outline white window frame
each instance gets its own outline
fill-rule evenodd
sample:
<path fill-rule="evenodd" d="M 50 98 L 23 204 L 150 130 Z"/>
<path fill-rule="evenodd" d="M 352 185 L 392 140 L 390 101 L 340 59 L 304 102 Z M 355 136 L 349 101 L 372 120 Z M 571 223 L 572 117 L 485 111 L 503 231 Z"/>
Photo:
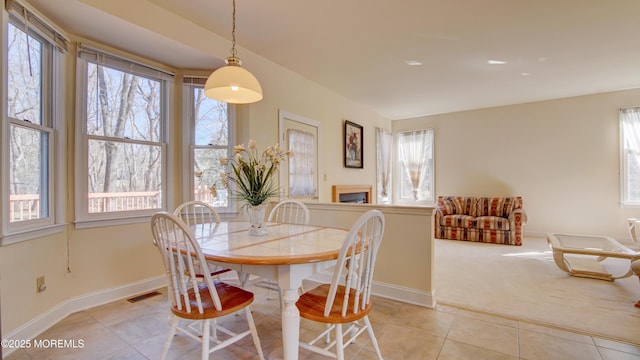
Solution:
<path fill-rule="evenodd" d="M 47 161 L 48 181 L 47 185 L 48 205 L 48 217 L 14 222 L 9 221 L 8 211 L 0 211 L 3 215 L 0 221 L 0 245 L 6 245 L 63 232 L 65 217 L 65 202 L 58 199 L 64 199 L 65 181 L 64 117 L 63 100 L 65 96 L 65 87 L 63 81 L 65 77 L 64 64 L 68 39 L 50 20 L 45 18 L 27 4 L 20 1 L 13 1 L 3 7 L 0 34 L 2 41 L 1 76 L 2 103 L 0 134 L 0 165 L 3 175 L 1 180 L 0 203 L 3 209 L 9 209 L 9 135 L 11 126 L 19 126 L 46 133 L 48 137 L 48 154 Z M 8 26 L 10 22 L 15 26 L 24 31 L 25 25 L 30 36 L 37 38 L 43 45 L 42 68 L 42 125 L 34 124 L 18 119 L 8 117 L 7 89 L 8 59 Z"/>
<path fill-rule="evenodd" d="M 76 68 L 77 83 L 76 88 L 76 116 L 75 185 L 75 227 L 79 229 L 106 226 L 147 222 L 153 214 L 161 210 L 167 210 L 173 206 L 174 198 L 173 194 L 174 184 L 173 177 L 167 174 L 173 174 L 173 156 L 172 145 L 174 141 L 169 130 L 170 119 L 173 115 L 174 83 L 174 74 L 138 60 L 134 60 L 134 56 L 127 57 L 120 55 L 115 55 L 115 51 L 79 44 Z M 86 112 L 87 102 L 87 69 L 88 63 L 98 63 L 115 69 L 162 81 L 161 100 L 160 142 L 162 147 L 162 203 L 159 209 L 151 209 L 98 213 L 88 213 L 88 141 Z M 140 141 L 124 139 L 117 139 L 124 143 L 140 143 Z"/>
<path fill-rule="evenodd" d="M 431 205 L 435 204 L 435 157 L 434 136 L 434 132 L 432 128 L 424 129 L 401 131 L 395 134 L 395 140 L 394 153 L 396 165 L 394 184 L 394 202 L 400 204 L 408 204 Z M 429 179 L 428 186 L 431 190 L 430 197 L 416 200 L 402 196 L 403 176 L 405 176 L 403 166 L 401 160 L 400 161 L 401 152 L 399 148 L 400 144 L 400 136 L 404 133 L 420 132 L 418 131 L 425 131 L 427 134 L 431 142 L 431 153 L 430 164 L 427 165 L 428 179 Z"/>
<path fill-rule="evenodd" d="M 621 190 L 620 195 L 620 204 L 624 207 L 640 207 L 640 200 L 631 200 L 629 194 L 630 191 L 629 186 L 630 181 L 629 160 L 630 157 L 636 157 L 636 163 L 640 157 L 640 107 L 620 108 L 619 115 L 620 147 L 620 163 L 621 170 L 620 175 L 620 186 Z M 624 131 L 633 129 L 634 133 L 630 137 Z M 625 119 L 633 122 L 633 124 L 627 124 L 625 127 Z M 640 178 L 636 180 L 640 183 Z"/>
<path fill-rule="evenodd" d="M 207 78 L 196 75 L 186 75 L 183 77 L 182 98 L 182 110 L 183 156 L 182 163 L 187 165 L 188 171 L 183 171 L 183 175 L 182 182 L 184 185 L 183 197 L 184 201 L 194 200 L 195 192 L 193 180 L 195 176 L 194 172 L 195 152 L 196 149 L 221 149 L 221 146 L 211 145 L 195 145 L 195 121 L 194 104 L 195 100 L 193 92 L 193 87 L 199 87 L 203 88 Z M 227 104 L 228 133 L 227 154 L 227 158 L 233 158 L 233 148 L 235 143 L 236 129 L 236 105 L 231 104 Z M 236 201 L 231 194 L 231 189 L 226 189 L 220 184 L 216 184 L 218 192 L 223 191 L 228 191 L 228 200 L 227 207 L 215 206 L 216 211 L 223 217 L 232 217 L 237 215 Z M 232 182 L 229 186 L 233 186 Z"/>

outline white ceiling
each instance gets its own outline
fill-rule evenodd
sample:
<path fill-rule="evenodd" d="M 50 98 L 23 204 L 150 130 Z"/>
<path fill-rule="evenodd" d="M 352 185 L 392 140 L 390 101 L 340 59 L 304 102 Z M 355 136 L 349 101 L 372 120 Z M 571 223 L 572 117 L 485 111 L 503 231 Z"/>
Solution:
<path fill-rule="evenodd" d="M 640 87 L 640 0 L 328 0 L 314 1 L 292 0 L 237 0 L 237 41 L 239 46 L 281 65 L 391 119 L 396 119 L 612 91 Z M 229 40 L 231 29 L 231 0 L 28 0 L 39 10 L 70 32 L 181 68 L 206 69 L 219 66 L 228 53 L 219 54 L 217 59 L 204 51 L 157 34 L 141 24 L 146 20 L 124 15 L 114 7 L 129 6 L 138 10 L 134 13 L 164 11 L 180 21 L 179 26 L 189 25 L 202 36 L 214 32 Z M 508 61 L 503 65 L 488 65 L 490 59 Z M 423 66 L 409 66 L 405 62 L 410 60 L 421 61 Z M 177 22 L 162 24 L 169 28 Z"/>

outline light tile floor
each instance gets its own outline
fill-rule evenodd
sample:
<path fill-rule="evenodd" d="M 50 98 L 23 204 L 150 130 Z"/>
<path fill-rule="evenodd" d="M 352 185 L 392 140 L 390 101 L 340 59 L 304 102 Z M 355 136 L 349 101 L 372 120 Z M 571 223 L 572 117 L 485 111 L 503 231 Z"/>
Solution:
<path fill-rule="evenodd" d="M 521 321 L 439 305 L 434 310 L 380 298 L 375 298 L 372 312 L 370 316 L 384 359 L 418 359 L 423 360 L 474 359 L 581 360 L 640 360 L 640 347 Z M 39 336 L 39 339 L 83 340 L 85 347 L 76 349 L 35 349 L 19 350 L 4 358 L 8 360 L 26 359 L 158 359 L 168 330 L 167 319 L 169 313 L 165 291 L 160 290 L 163 294 L 134 303 L 122 300 L 75 313 L 61 321 Z M 268 299 L 267 290 L 256 285 L 250 289 L 256 293 L 253 312 L 266 359 L 282 359 L 280 316 L 277 294 Z M 170 359 L 200 359 L 200 343 L 178 335 L 173 341 L 169 354 Z M 241 342 L 213 354 L 211 359 L 257 359 L 251 338 L 245 338 Z M 367 336 L 363 334 L 347 351 L 348 359 L 375 359 L 375 354 Z M 309 338 L 310 330 L 318 327 L 302 319 L 301 338 Z M 301 349 L 299 359 L 326 359 Z M 232 316 L 222 320 L 229 322 L 245 321 L 243 315 Z"/>

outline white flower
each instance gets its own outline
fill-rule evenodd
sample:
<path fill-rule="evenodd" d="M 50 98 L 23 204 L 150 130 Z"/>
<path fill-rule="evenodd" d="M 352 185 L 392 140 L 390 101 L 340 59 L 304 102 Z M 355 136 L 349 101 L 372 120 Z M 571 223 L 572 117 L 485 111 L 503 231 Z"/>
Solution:
<path fill-rule="evenodd" d="M 256 148 L 256 144 L 255 140 L 251 139 L 248 144 L 248 149 L 242 145 L 234 146 L 234 159 L 221 159 L 221 164 L 224 165 L 230 164 L 231 170 L 221 179 L 226 188 L 231 181 L 235 184 L 234 196 L 239 199 L 250 205 L 259 205 L 271 198 L 279 195 L 279 191 L 277 185 L 272 179 L 276 175 L 279 166 L 286 156 L 290 156 L 291 152 L 282 150 L 278 144 L 268 147 L 264 152 L 259 153 Z"/>
<path fill-rule="evenodd" d="M 242 145 L 236 145 L 233 150 L 235 154 L 237 154 L 241 152 L 246 151 L 246 147 L 245 149 L 244 144 L 240 144 Z"/>
<path fill-rule="evenodd" d="M 228 174 L 224 172 L 222 173 L 221 174 L 221 180 L 224 187 L 228 187 L 229 183 L 229 181 Z"/>

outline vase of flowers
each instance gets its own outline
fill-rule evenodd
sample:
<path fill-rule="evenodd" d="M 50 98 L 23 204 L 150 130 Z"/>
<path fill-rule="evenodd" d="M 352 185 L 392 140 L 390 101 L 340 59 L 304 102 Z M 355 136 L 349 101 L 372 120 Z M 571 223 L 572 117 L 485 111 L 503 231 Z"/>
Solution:
<path fill-rule="evenodd" d="M 250 205 L 247 208 L 250 226 L 249 231 L 249 235 L 266 235 L 267 231 L 264 221 L 265 215 L 266 204 L 261 204 L 256 206 Z"/>
<path fill-rule="evenodd" d="M 250 222 L 249 234 L 254 235 L 263 235 L 267 233 L 264 224 L 266 202 L 270 199 L 279 195 L 279 189 L 274 179 L 281 162 L 292 155 L 291 151 L 286 151 L 280 148 L 278 144 L 269 147 L 259 154 L 255 140 L 251 139 L 246 149 L 243 144 L 234 147 L 234 159 L 221 158 L 221 165 L 230 167 L 230 172 L 222 174 L 222 184 L 228 187 L 229 183 L 233 183 L 232 194 L 236 199 L 244 203 L 243 208 L 247 210 Z"/>

